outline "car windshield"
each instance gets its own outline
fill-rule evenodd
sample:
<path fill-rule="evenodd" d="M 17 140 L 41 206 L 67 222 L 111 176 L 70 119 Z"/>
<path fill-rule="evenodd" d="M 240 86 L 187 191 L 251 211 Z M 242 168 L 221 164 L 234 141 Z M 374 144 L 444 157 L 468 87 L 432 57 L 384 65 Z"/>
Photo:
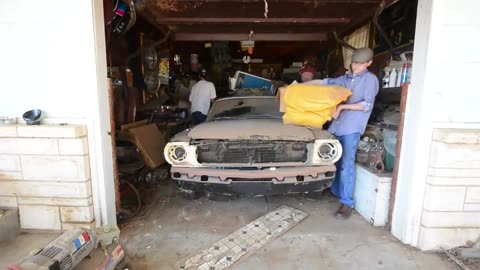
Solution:
<path fill-rule="evenodd" d="M 236 97 L 234 98 L 228 98 L 219 100 L 215 102 L 208 116 L 208 121 L 235 119 L 281 119 L 283 114 L 279 110 L 279 105 L 275 98 L 276 97 Z"/>

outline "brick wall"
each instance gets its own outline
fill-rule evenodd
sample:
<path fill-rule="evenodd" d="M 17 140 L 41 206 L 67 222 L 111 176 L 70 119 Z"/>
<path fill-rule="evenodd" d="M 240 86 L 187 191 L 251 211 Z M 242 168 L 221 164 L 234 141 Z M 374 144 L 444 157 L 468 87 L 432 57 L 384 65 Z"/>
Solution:
<path fill-rule="evenodd" d="M 19 208 L 20 220 L 22 229 L 65 230 L 80 226 L 89 228 L 94 227 L 94 218 L 86 125 L 46 125 L 34 126 L 17 125 L 13 126 L 0 126 L 0 207 Z"/>
<path fill-rule="evenodd" d="M 430 155 L 429 169 L 421 222 L 419 245 L 420 249 L 438 249 L 442 247 L 447 248 L 462 245 L 467 241 L 476 241 L 480 236 L 480 130 L 470 129 L 434 129 Z"/>

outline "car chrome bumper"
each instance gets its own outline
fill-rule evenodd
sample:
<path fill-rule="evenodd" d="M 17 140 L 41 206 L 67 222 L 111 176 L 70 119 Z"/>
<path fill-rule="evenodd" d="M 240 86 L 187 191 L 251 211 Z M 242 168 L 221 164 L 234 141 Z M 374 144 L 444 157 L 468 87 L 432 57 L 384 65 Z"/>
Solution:
<path fill-rule="evenodd" d="M 182 167 L 172 167 L 171 170 L 172 179 L 182 181 L 203 183 L 226 184 L 232 184 L 232 182 L 237 182 L 285 184 L 302 183 L 329 180 L 333 179 L 335 176 L 336 168 L 333 164 L 328 166 L 293 167 L 257 170 L 222 169 L 208 168 Z"/>

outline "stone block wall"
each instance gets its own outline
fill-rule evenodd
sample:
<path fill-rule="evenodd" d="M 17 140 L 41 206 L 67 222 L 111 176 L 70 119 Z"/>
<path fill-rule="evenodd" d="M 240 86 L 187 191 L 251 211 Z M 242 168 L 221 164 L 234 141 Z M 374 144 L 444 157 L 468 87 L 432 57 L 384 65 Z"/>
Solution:
<path fill-rule="evenodd" d="M 15 125 L 11 126 L 0 126 L 0 208 L 18 208 L 22 229 L 59 230 L 67 230 L 77 227 L 93 228 L 95 223 L 90 172 L 87 133 L 87 127 L 82 125 L 44 125 L 36 126 Z"/>
<path fill-rule="evenodd" d="M 424 250 L 446 248 L 463 245 L 468 241 L 474 241 L 480 238 L 480 130 L 472 129 L 434 129 L 430 155 L 429 168 L 422 215 L 419 242 L 419 247 Z"/>

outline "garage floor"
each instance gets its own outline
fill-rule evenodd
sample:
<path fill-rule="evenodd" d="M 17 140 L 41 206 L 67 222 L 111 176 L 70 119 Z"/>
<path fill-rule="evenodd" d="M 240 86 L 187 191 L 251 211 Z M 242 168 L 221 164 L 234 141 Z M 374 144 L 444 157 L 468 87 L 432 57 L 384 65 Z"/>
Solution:
<path fill-rule="evenodd" d="M 193 201 L 189 201 L 180 196 L 172 183 L 159 184 L 155 197 L 149 200 L 145 215 L 122 228 L 121 242 L 136 270 L 141 269 L 173 269 L 177 262 L 209 246 L 216 241 L 225 237 L 248 223 L 280 206 L 285 205 L 299 209 L 310 214 L 307 218 L 251 256 L 242 259 L 231 268 L 236 270 L 259 269 L 291 270 L 296 269 L 308 270 L 315 269 L 457 269 L 455 265 L 440 255 L 424 253 L 404 245 L 397 241 L 384 229 L 371 226 L 360 215 L 355 215 L 348 221 L 337 220 L 332 214 L 339 207 L 335 197 L 325 196 L 320 202 L 307 200 L 296 196 L 282 196 L 251 198 L 242 198 L 228 202 L 209 201 L 204 198 Z M 17 261 L 33 249 L 41 247 L 55 238 L 56 234 L 22 234 L 14 241 L 0 244 L 0 266 Z M 101 262 L 100 251 L 98 259 L 84 260 L 82 269 L 92 269 Z"/>

